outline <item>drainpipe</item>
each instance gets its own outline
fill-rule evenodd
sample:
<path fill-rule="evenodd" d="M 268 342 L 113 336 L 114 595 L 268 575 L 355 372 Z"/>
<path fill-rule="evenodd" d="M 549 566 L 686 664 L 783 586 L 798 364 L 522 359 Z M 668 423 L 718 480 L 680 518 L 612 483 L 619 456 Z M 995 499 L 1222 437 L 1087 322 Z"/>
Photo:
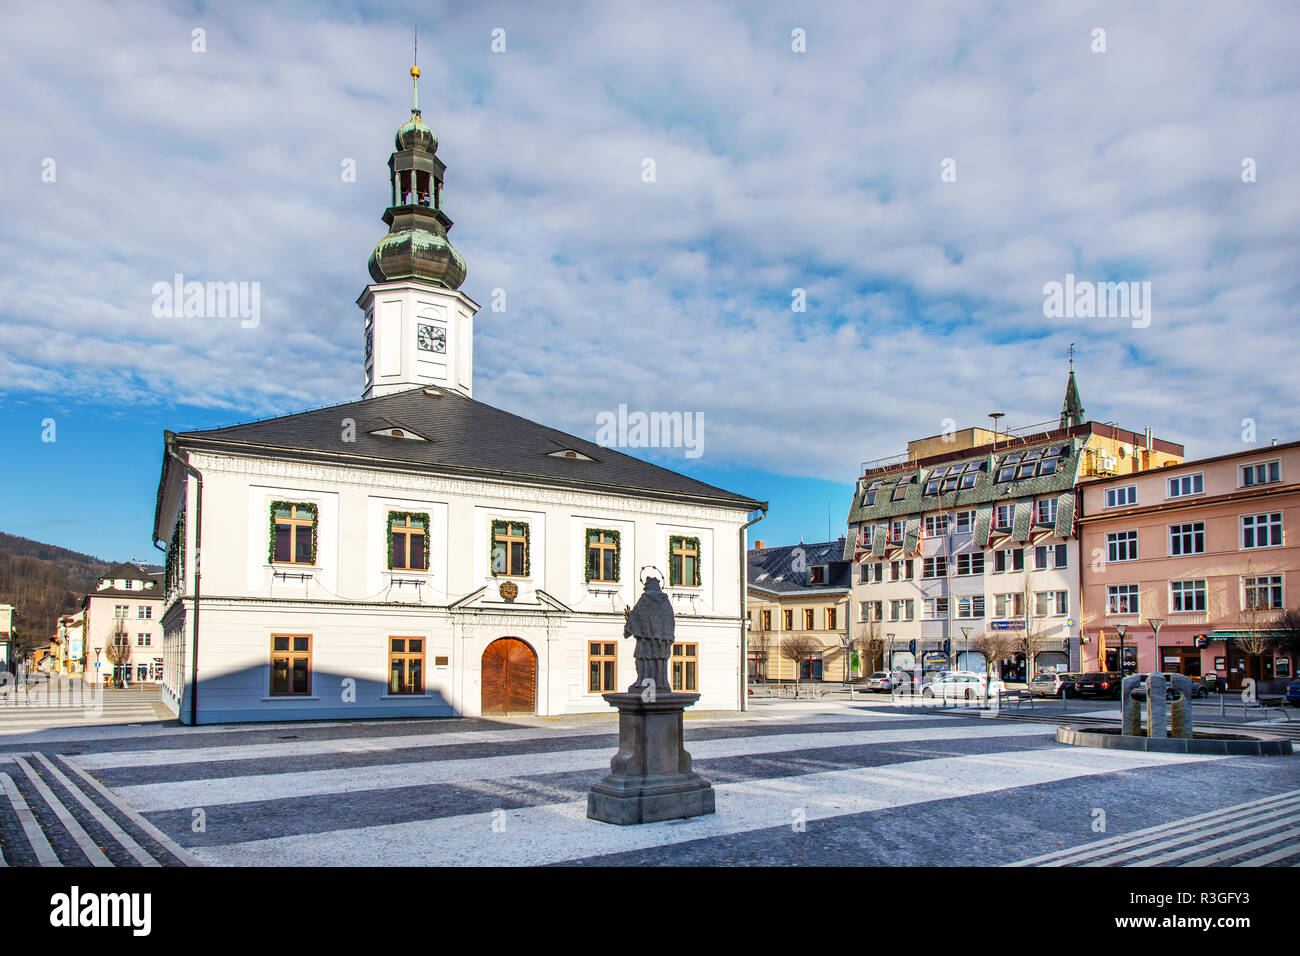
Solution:
<path fill-rule="evenodd" d="M 743 524 L 739 529 L 738 538 L 740 581 L 740 610 L 739 614 L 740 624 L 740 666 L 739 673 L 740 711 L 747 711 L 747 666 L 747 634 L 748 628 L 747 605 L 747 563 L 746 532 L 748 528 L 765 517 L 769 506 L 767 502 L 759 503 L 761 514 Z"/>
<path fill-rule="evenodd" d="M 167 431 L 164 436 L 167 455 L 179 463 L 187 472 L 195 478 L 197 485 L 197 493 L 195 523 L 193 646 L 191 659 L 190 694 L 191 716 L 191 725 L 197 725 L 197 699 L 199 635 L 201 584 L 201 540 L 202 518 L 203 478 L 200 472 L 175 450 L 174 443 L 176 436 L 174 432 Z M 183 554 L 184 544 L 183 540 L 181 544 Z"/>

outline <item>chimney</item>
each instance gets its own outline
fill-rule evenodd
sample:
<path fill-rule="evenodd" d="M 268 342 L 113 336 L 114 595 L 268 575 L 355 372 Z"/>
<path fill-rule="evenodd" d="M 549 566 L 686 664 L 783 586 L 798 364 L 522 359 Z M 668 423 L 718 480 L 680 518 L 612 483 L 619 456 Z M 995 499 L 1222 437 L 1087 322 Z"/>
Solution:
<path fill-rule="evenodd" d="M 765 543 L 762 539 L 755 541 L 755 549 L 761 550 L 765 548 Z"/>

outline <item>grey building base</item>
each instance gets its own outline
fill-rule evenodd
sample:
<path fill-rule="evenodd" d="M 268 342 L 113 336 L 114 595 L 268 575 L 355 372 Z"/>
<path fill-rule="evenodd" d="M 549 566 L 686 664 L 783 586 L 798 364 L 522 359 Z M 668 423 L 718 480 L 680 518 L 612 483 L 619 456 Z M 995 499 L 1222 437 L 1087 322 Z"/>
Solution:
<path fill-rule="evenodd" d="M 1062 744 L 1110 749 L 1151 752 L 1220 755 L 1271 756 L 1293 755 L 1293 745 L 1291 739 L 1262 735 L 1244 735 L 1195 736 L 1190 738 L 1170 737 L 1152 737 L 1122 734 L 1109 728 L 1058 726 L 1055 739 Z"/>
<path fill-rule="evenodd" d="M 685 708 L 694 704 L 700 695 L 680 693 L 659 694 L 654 701 L 643 701 L 638 693 L 610 693 L 601 696 L 619 710 L 619 749 L 611 761 L 611 772 L 589 792 L 587 817 L 594 820 L 620 825 L 645 823 L 699 816 L 715 812 L 715 796 L 711 785 L 691 769 L 691 758 L 683 745 L 683 717 Z"/>

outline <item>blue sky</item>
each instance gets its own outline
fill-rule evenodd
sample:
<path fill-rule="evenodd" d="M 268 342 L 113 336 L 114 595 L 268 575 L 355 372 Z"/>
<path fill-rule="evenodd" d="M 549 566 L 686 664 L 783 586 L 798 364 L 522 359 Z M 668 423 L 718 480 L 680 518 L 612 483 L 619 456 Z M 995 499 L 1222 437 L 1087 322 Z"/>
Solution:
<path fill-rule="evenodd" d="M 1185 443 L 1192 457 L 1241 448 L 1243 419 L 1253 419 L 1259 442 L 1296 438 L 1300 191 L 1300 64 L 1291 47 L 1300 16 L 1292 3 L 825 3 L 797 12 L 780 3 L 514 4 L 68 3 L 58 18 L 43 3 L 7 3 L 0 52 L 7 148 L 0 155 L 0 431 L 13 466 L 0 471 L 0 529 L 112 558 L 153 557 L 149 535 L 163 430 L 215 426 L 350 400 L 360 395 L 361 314 L 354 304 L 379 237 L 393 132 L 409 113 L 410 27 L 420 26 L 421 104 L 448 168 L 444 203 L 470 274 L 463 289 L 484 306 L 475 329 L 475 398 L 593 439 L 602 410 L 693 411 L 705 416 L 704 455 L 666 448 L 652 459 L 773 504 L 755 536 L 772 543 L 825 537 L 828 499 L 836 535 L 860 461 L 902 453 L 908 439 L 982 422 L 996 408 L 1013 427 L 1055 418 L 1064 392 L 1067 345 L 1077 343 L 1079 384 L 1089 416 Z M 1085 280 L 1151 282 L 1154 307 L 1149 328 L 1111 317 L 1046 319 L 1042 287 L 1070 272 Z M 154 317 L 152 287 L 179 272 L 196 281 L 260 282 L 262 322 Z M 507 294 L 504 314 L 487 309 L 496 288 Z M 57 441 L 42 442 L 43 419 L 55 419 Z M 505 30 L 506 51 L 492 52 L 493 29 Z M 795 289 L 805 290 L 807 311 L 790 310 Z"/>

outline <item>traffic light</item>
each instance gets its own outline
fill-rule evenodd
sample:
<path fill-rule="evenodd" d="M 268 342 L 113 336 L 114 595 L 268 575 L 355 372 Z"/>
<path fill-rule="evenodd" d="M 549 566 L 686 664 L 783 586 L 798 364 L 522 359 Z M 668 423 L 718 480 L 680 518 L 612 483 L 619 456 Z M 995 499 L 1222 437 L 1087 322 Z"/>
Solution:
<path fill-rule="evenodd" d="M 916 639 L 909 640 L 909 653 L 914 655 L 916 652 Z"/>

